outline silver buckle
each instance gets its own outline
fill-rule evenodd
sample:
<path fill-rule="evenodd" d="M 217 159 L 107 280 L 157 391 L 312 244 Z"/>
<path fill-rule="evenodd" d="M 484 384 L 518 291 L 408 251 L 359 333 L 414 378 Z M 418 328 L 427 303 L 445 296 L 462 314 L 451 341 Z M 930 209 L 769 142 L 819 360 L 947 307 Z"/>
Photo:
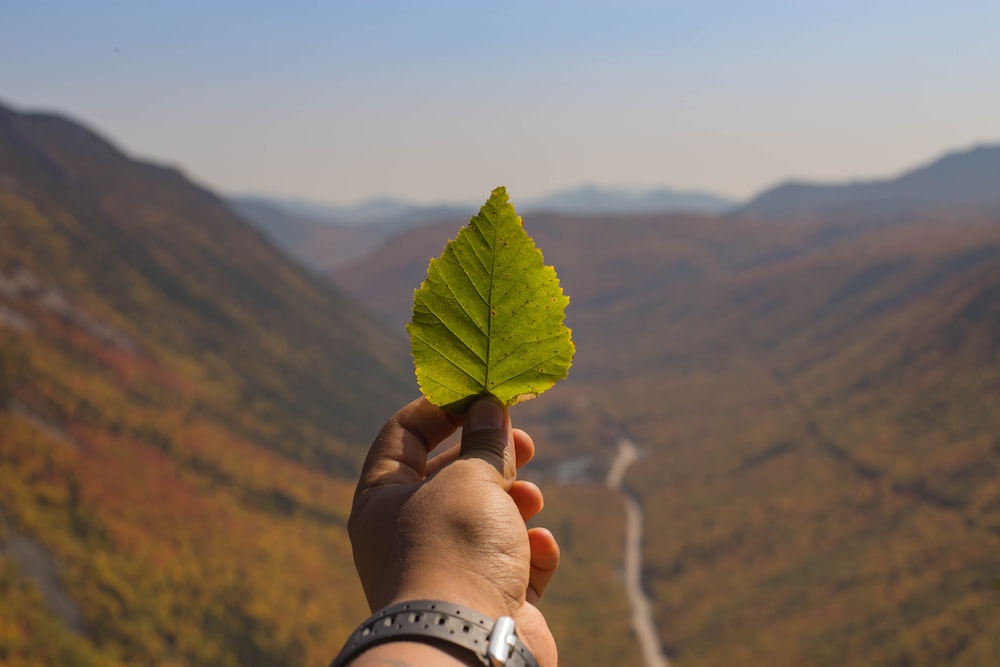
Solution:
<path fill-rule="evenodd" d="M 508 616 L 501 616 L 496 621 L 489 637 L 489 642 L 487 650 L 487 654 L 491 667 L 502 667 L 506 665 L 514 645 L 515 623 L 514 619 Z"/>

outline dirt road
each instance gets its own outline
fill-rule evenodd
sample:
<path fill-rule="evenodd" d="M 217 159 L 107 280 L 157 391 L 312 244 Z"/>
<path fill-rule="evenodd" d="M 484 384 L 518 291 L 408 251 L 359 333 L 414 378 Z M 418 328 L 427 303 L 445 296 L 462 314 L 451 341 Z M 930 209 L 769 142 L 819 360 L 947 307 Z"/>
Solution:
<path fill-rule="evenodd" d="M 606 485 L 622 497 L 626 511 L 626 527 L 624 573 L 626 591 L 632 611 L 632 626 L 639 642 L 646 667 L 669 667 L 669 661 L 664 652 L 654 621 L 651 602 L 643 590 L 641 581 L 643 529 L 644 521 L 643 510 L 636 498 L 623 484 L 624 476 L 629 466 L 638 459 L 639 451 L 633 442 L 626 437 L 618 441 L 618 453 L 609 469 L 606 479 Z"/>

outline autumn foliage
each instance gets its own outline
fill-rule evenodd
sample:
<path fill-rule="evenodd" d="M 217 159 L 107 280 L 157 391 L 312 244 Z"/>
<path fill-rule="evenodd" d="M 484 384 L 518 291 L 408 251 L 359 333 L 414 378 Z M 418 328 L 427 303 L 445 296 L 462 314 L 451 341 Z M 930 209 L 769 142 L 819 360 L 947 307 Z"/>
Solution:
<path fill-rule="evenodd" d="M 776 221 L 743 216 L 533 217 L 530 232 L 574 300 L 566 313 L 577 347 L 571 377 L 542 398 L 513 408 L 513 421 L 533 433 L 539 455 L 523 474 L 543 484 L 548 504 L 539 519 L 563 544 L 563 566 L 542 600 L 565 664 L 637 664 L 621 579 L 623 505 L 602 482 L 617 439 L 628 435 L 643 452 L 624 480 L 645 508 L 644 576 L 661 637 L 676 664 L 995 666 L 1000 660 L 1000 305 L 1000 215 L 995 209 L 949 209 L 892 214 L 814 214 Z M 221 201 L 172 170 L 131 160 L 84 128 L 56 117 L 20 115 L 0 108 L 0 663 L 7 665 L 323 665 L 366 612 L 344 529 L 357 465 L 380 421 L 417 392 L 403 340 L 353 304 L 363 301 L 401 334 L 417 283 L 455 224 L 411 230 L 380 249 L 376 258 L 337 272 L 337 289 L 306 273 L 234 218 Z"/>
<path fill-rule="evenodd" d="M 0 663 L 6 665 L 259 665 L 324 664 L 367 610 L 353 570 L 345 529 L 355 471 L 371 433 L 393 409 L 416 393 L 403 345 L 347 300 L 278 253 L 228 212 L 219 200 L 171 170 L 132 161 L 79 126 L 54 117 L 20 115 L 0 108 Z"/>

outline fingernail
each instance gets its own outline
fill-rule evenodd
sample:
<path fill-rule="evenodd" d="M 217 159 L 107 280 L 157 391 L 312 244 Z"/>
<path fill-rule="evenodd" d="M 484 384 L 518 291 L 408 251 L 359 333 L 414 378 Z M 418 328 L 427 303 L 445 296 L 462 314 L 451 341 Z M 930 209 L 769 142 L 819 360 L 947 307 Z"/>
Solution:
<path fill-rule="evenodd" d="M 470 407 L 465 418 L 465 426 L 470 431 L 497 430 L 503 428 L 505 419 L 504 414 L 504 408 L 493 398 L 484 398 L 476 400 Z"/>

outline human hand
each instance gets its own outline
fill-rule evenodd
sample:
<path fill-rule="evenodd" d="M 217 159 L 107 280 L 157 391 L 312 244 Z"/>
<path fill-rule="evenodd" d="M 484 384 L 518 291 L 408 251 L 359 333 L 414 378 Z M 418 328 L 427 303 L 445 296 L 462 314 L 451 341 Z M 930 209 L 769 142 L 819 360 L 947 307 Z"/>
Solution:
<path fill-rule="evenodd" d="M 479 399 L 462 415 L 449 415 L 421 398 L 407 405 L 392 417 L 377 436 L 362 470 L 349 523 L 355 562 L 370 608 L 374 611 L 395 603 L 419 599 L 436 599 L 468 607 L 495 619 L 504 615 L 515 619 L 518 635 L 534 654 L 541 667 L 557 665 L 556 645 L 542 614 L 535 606 L 559 563 L 559 549 L 552 534 L 544 528 L 527 529 L 525 522 L 543 508 L 542 492 L 536 485 L 516 478 L 516 469 L 533 458 L 535 444 L 526 432 L 512 428 L 507 410 L 493 399 Z M 462 425 L 462 442 L 429 460 L 429 452 Z"/>

